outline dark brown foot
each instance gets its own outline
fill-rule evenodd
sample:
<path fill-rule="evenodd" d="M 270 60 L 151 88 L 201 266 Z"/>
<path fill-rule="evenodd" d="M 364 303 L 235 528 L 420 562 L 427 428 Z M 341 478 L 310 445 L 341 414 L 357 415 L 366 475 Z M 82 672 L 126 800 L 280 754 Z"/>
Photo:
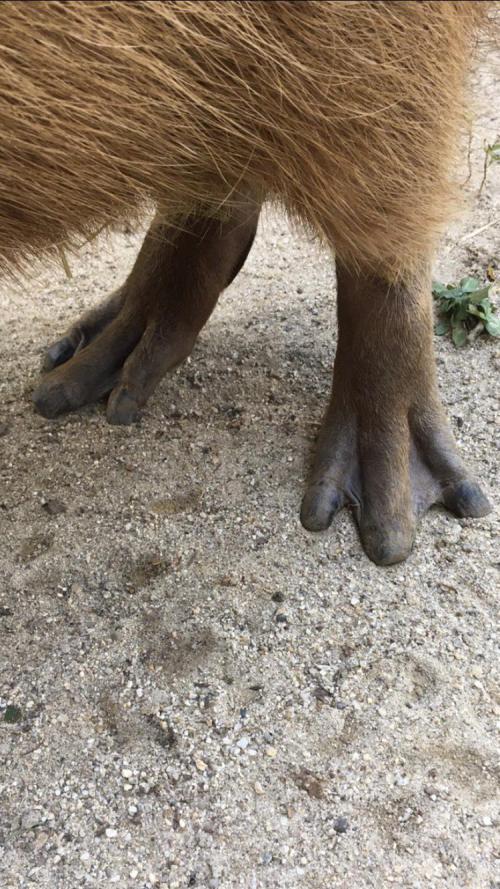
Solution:
<path fill-rule="evenodd" d="M 487 499 L 461 463 L 436 392 L 426 281 L 415 284 L 413 288 L 390 288 L 380 281 L 353 276 L 339 268 L 339 344 L 335 364 L 332 400 L 322 429 L 314 469 L 302 503 L 301 522 L 310 531 L 326 530 L 339 508 L 352 505 L 366 554 L 377 564 L 388 565 L 404 560 L 412 550 L 418 518 L 433 504 L 443 504 L 459 517 L 485 516 L 492 509 Z"/>
<path fill-rule="evenodd" d="M 378 565 L 389 565 L 404 560 L 412 549 L 418 520 L 433 504 L 442 504 L 459 517 L 479 517 L 487 514 L 492 508 L 477 483 L 469 476 L 457 457 L 451 436 L 439 411 L 429 420 L 413 413 L 391 418 L 375 427 L 361 414 L 346 414 L 339 410 L 331 414 L 323 434 L 321 465 L 317 465 L 303 499 L 301 510 L 301 523 L 310 531 L 321 531 L 327 528 L 338 510 L 347 505 L 352 507 L 366 554 Z"/>
<path fill-rule="evenodd" d="M 47 374 L 32 396 L 37 410 L 49 419 L 92 402 L 111 392 L 107 407 L 107 419 L 112 423 L 128 424 L 134 421 L 161 378 L 189 356 L 200 330 L 208 319 L 222 290 L 231 282 L 243 264 L 252 244 L 258 220 L 258 208 L 248 202 L 227 221 L 196 218 L 179 233 L 156 222 L 149 231 L 130 276 L 122 287 L 100 306 L 88 313 L 58 341 L 49 348 L 43 364 Z"/>
<path fill-rule="evenodd" d="M 48 372 L 66 362 L 98 336 L 119 314 L 125 304 L 125 288 L 122 287 L 98 306 L 82 316 L 75 325 L 71 327 L 63 337 L 47 348 L 42 367 L 43 371 Z"/>

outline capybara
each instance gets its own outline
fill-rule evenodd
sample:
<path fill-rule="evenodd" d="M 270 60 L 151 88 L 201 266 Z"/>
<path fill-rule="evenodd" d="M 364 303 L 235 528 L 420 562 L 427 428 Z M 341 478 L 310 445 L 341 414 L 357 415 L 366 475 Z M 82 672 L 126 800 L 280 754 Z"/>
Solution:
<path fill-rule="evenodd" d="M 466 70 L 476 37 L 492 10 L 485 2 L 336 2 L 197 0 L 193 2 L 71 2 L 1 2 L 0 11 L 0 258 L 5 268 L 25 265 L 29 258 L 155 207 L 157 213 L 128 279 L 109 299 L 82 318 L 47 351 L 44 377 L 34 395 L 36 408 L 49 418 L 108 394 L 107 417 L 111 423 L 131 423 L 163 375 L 187 357 L 223 290 L 238 273 L 251 247 L 263 201 L 273 200 L 320 237 L 336 257 L 339 335 L 331 396 L 301 511 L 302 525 L 311 530 L 325 529 L 342 505 L 353 505 L 365 551 L 379 565 L 404 560 L 412 547 L 417 519 L 431 504 L 442 503 L 459 516 L 483 516 L 490 504 L 459 459 L 438 395 L 433 354 L 430 273 L 434 246 L 454 200 L 450 180 L 464 99 Z"/>

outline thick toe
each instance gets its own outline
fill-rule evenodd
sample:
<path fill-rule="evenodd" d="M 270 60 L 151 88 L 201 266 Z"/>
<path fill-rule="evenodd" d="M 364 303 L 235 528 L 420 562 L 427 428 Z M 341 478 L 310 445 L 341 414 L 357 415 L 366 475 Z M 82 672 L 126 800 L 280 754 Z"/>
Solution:
<path fill-rule="evenodd" d="M 107 408 L 107 419 L 110 424 L 119 425 L 129 425 L 137 421 L 139 417 L 139 407 L 136 401 L 126 388 L 120 387 L 112 392 L 109 398 Z"/>
<path fill-rule="evenodd" d="M 474 481 L 464 480 L 453 485 L 448 486 L 443 489 L 443 502 L 446 507 L 457 516 L 462 518 L 469 517 L 473 518 L 482 517 L 491 512 L 492 507 L 489 501 L 482 491 L 479 485 Z"/>
<path fill-rule="evenodd" d="M 303 497 L 300 515 L 300 521 L 304 528 L 310 531 L 317 532 L 325 530 L 330 526 L 334 516 L 343 506 L 345 502 L 345 498 L 343 494 L 326 483 L 319 482 L 310 486 Z"/>
<path fill-rule="evenodd" d="M 363 548 L 370 559 L 378 565 L 387 566 L 404 561 L 410 553 L 413 547 L 415 532 L 414 526 L 406 524 L 398 524 L 384 525 L 361 521 L 359 527 Z"/>
<path fill-rule="evenodd" d="M 40 385 L 35 391 L 32 397 L 33 402 L 36 409 L 41 415 L 49 419 L 52 419 L 73 409 L 79 404 L 78 399 L 72 399 L 67 387 L 64 383 L 49 383 L 47 382 Z"/>
<path fill-rule="evenodd" d="M 43 360 L 42 366 L 42 370 L 47 372 L 64 363 L 70 359 L 75 352 L 76 348 L 74 341 L 69 337 L 64 337 L 53 344 L 48 348 Z"/>

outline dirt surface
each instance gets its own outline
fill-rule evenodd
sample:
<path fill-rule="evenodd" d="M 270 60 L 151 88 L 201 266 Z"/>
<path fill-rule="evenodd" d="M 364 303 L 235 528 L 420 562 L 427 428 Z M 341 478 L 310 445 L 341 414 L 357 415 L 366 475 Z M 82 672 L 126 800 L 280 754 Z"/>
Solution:
<path fill-rule="evenodd" d="M 302 531 L 297 514 L 314 438 L 327 399 L 335 345 L 334 276 L 330 259 L 308 240 L 292 235 L 285 220 L 269 212 L 243 272 L 228 290 L 187 364 L 162 383 L 138 426 L 119 428 L 106 425 L 102 404 L 50 423 L 33 413 L 30 401 L 43 347 L 80 313 L 121 282 L 137 252 L 140 235 L 124 234 L 94 243 L 70 259 L 73 277 L 50 268 L 24 288 L 4 284 L 0 293 L 3 367 L 0 388 L 0 884 L 4 889 L 102 887 L 237 889 L 331 889 L 335 887 L 492 889 L 499 886 L 495 862 L 498 774 L 496 735 L 500 711 L 495 693 L 498 526 L 496 518 L 461 522 L 436 508 L 421 525 L 415 551 L 405 564 L 381 570 L 366 560 L 347 510 L 327 533 L 315 536 Z M 440 384 L 462 451 L 493 501 L 497 497 L 495 457 L 499 355 L 496 341 L 481 338 L 460 352 L 447 339 L 436 340 Z M 499 167 L 492 169 L 479 199 L 484 140 L 493 141 L 500 131 L 498 84 L 487 68 L 479 79 L 471 157 L 470 212 L 443 242 L 435 277 L 448 281 L 499 266 Z"/>

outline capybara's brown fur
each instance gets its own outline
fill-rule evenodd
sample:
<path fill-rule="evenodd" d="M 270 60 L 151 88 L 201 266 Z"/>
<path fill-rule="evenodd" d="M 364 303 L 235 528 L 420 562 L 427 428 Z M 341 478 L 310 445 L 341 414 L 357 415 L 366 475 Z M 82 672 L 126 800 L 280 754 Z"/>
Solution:
<path fill-rule="evenodd" d="M 128 218 L 147 204 L 155 204 L 169 222 L 180 222 L 197 207 L 211 214 L 230 207 L 232 197 L 243 192 L 280 201 L 290 213 L 326 239 L 346 263 L 379 269 L 394 276 L 427 253 L 447 213 L 451 159 L 462 101 L 462 87 L 476 30 L 487 13 L 487 2 L 305 2 L 206 0 L 167 2 L 17 2 L 0 3 L 0 261 L 8 265 L 78 235 L 88 236 L 103 225 Z"/>
<path fill-rule="evenodd" d="M 491 5 L 483 2 L 300 2 L 203 2 L 8 2 L 0 3 L 0 261 L 8 268 L 67 240 L 135 216 L 151 204 L 158 210 L 129 278 L 109 299 L 82 318 L 47 351 L 45 367 L 49 372 L 33 396 L 38 410 L 48 418 L 109 394 L 106 417 L 113 423 L 132 423 L 162 376 L 186 357 L 224 289 L 240 269 L 252 244 L 262 202 L 271 198 L 323 239 L 336 253 L 339 334 L 332 395 L 301 510 L 302 523 L 310 530 L 324 530 L 344 503 L 353 506 L 366 552 L 380 565 L 404 559 L 412 547 L 418 517 L 433 503 L 442 503 L 460 516 L 483 516 L 491 507 L 459 459 L 439 400 L 433 360 L 430 273 L 433 246 L 450 207 L 452 158 L 458 138 L 468 58 Z"/>

